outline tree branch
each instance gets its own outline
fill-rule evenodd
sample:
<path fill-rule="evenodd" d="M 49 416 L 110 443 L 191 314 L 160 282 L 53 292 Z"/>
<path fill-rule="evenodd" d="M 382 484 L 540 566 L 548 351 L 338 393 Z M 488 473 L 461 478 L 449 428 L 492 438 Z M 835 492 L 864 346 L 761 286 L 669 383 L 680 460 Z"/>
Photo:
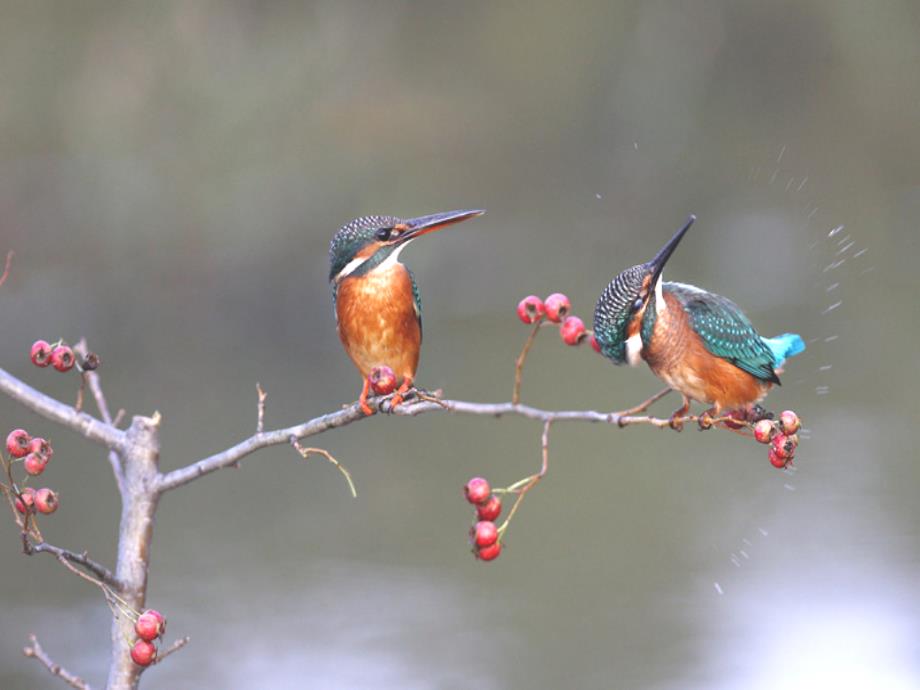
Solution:
<path fill-rule="evenodd" d="M 53 661 L 43 649 L 38 642 L 36 637 L 33 633 L 29 638 L 31 645 L 23 648 L 23 654 L 28 657 L 34 658 L 45 666 L 51 674 L 57 676 L 70 686 L 79 690 L 91 690 L 90 685 L 77 676 Z"/>
<path fill-rule="evenodd" d="M 405 402 L 391 412 L 399 416 L 413 416 L 436 411 L 447 411 L 462 414 L 497 417 L 515 415 L 543 422 L 578 421 L 611 424 L 620 427 L 643 424 L 661 428 L 669 428 L 670 419 L 638 414 L 665 394 L 663 390 L 641 405 L 619 412 L 601 412 L 590 410 L 570 410 L 552 411 L 510 402 L 498 403 L 481 403 L 439 399 L 424 395 Z M 338 428 L 366 418 L 357 403 L 338 411 L 329 413 L 292 427 L 257 433 L 230 448 L 168 473 L 159 475 L 156 488 L 161 493 L 181 486 L 197 478 L 226 467 L 234 465 L 243 458 L 265 447 L 289 443 L 294 439 L 301 439 L 318 434 L 333 428 Z M 687 422 L 697 421 L 698 417 L 692 415 L 682 418 Z"/>
<path fill-rule="evenodd" d="M 62 558 L 72 563 L 82 566 L 95 575 L 103 582 L 112 588 L 116 590 L 120 589 L 120 585 L 112 572 L 104 566 L 89 558 L 87 552 L 78 553 L 59 547 L 50 544 L 45 542 L 34 544 L 30 544 L 29 548 L 32 553 L 48 553 L 54 555 L 60 559 Z"/>
<path fill-rule="evenodd" d="M 109 424 L 83 412 L 76 411 L 74 407 L 62 403 L 31 387 L 2 369 L 0 369 L 0 390 L 21 404 L 48 419 L 70 428 L 88 439 L 112 449 L 119 449 L 125 444 L 125 433 Z"/>

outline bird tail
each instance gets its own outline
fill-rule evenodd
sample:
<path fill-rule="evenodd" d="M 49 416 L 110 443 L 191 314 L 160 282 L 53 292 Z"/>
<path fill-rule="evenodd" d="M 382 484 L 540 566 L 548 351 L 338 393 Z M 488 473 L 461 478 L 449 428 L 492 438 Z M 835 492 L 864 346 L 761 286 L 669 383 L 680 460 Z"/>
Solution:
<path fill-rule="evenodd" d="M 782 366 L 786 359 L 799 354 L 805 350 L 806 346 L 804 340 L 797 334 L 786 333 L 772 338 L 761 338 L 773 354 L 775 362 L 773 367 L 778 368 Z"/>

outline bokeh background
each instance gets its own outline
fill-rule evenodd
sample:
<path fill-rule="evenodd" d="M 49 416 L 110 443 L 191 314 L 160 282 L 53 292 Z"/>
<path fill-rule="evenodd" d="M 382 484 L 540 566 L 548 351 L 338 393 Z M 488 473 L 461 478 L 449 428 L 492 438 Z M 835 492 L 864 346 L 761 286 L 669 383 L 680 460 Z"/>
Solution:
<path fill-rule="evenodd" d="M 510 397 L 513 361 L 527 331 L 513 315 L 519 297 L 563 290 L 588 321 L 597 295 L 618 270 L 649 258 L 691 211 L 700 218 L 665 274 L 732 296 L 766 335 L 794 329 L 810 342 L 768 402 L 800 411 L 809 427 L 794 474 L 771 469 L 762 447 L 729 434 L 559 425 L 551 437 L 551 475 L 526 501 L 497 563 L 475 563 L 465 542 L 470 513 L 459 488 L 474 473 L 507 485 L 539 466 L 539 426 L 531 421 L 429 415 L 412 419 L 378 417 L 314 439 L 352 469 L 359 497 L 351 500 L 341 476 L 320 459 L 305 463 L 284 447 L 266 452 L 163 498 L 156 526 L 149 601 L 170 617 L 170 637 L 189 634 L 193 644 L 143 677 L 149 688 L 915 688 L 920 686 L 920 472 L 916 450 L 917 220 L 920 215 L 920 10 L 915 2 L 343 2 L 2 2 L 0 28 L 0 250 L 17 250 L 12 276 L 1 292 L 0 365 L 49 393 L 72 400 L 77 379 L 28 366 L 27 347 L 38 337 L 86 338 L 103 359 L 102 379 L 113 408 L 164 415 L 162 466 L 171 469 L 234 443 L 255 428 L 255 382 L 267 388 L 269 425 L 288 425 L 354 401 L 361 383 L 337 342 L 327 281 L 327 242 L 340 224 L 365 213 L 419 214 L 464 207 L 486 207 L 487 216 L 417 242 L 403 256 L 421 283 L 426 332 L 419 383 L 462 399 L 496 401 Z M 60 687 L 40 666 L 19 656 L 27 634 L 34 631 L 57 660 L 99 685 L 108 662 L 108 613 L 98 593 L 47 557 L 24 558 L 10 520 L 0 521 L 0 688 Z M 61 512 L 45 521 L 47 538 L 112 562 L 119 504 L 104 456 L 90 444 L 0 399 L 0 420 L 52 437 L 57 453 L 44 478 L 62 493 Z M 647 369 L 617 369 L 588 349 L 569 350 L 548 332 L 534 348 L 524 384 L 525 400 L 544 407 L 615 409 L 635 403 L 660 387 Z"/>

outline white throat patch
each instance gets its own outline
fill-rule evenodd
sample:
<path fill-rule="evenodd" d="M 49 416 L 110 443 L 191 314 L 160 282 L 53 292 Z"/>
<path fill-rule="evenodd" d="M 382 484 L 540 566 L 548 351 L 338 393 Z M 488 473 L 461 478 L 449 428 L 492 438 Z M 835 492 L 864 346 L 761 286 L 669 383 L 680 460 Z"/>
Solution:
<path fill-rule="evenodd" d="M 638 366 L 641 362 L 641 358 L 642 342 L 640 333 L 637 333 L 629 337 L 626 342 L 626 351 L 627 361 L 630 366 Z"/>
<path fill-rule="evenodd" d="M 371 257 L 356 257 L 346 264 L 343 268 L 334 278 L 333 282 L 337 283 L 355 271 Z M 390 270 L 398 261 L 399 253 L 413 240 L 409 240 L 398 247 L 380 264 L 371 271 Z"/>

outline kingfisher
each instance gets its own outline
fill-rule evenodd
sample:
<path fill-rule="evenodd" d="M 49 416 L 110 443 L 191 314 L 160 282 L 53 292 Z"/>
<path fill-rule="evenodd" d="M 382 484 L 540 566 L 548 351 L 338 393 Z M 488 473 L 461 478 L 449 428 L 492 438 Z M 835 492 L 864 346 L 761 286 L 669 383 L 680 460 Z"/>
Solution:
<path fill-rule="evenodd" d="M 780 385 L 779 375 L 786 359 L 804 351 L 805 343 L 798 334 L 787 333 L 771 338 L 761 337 L 741 309 L 729 299 L 694 286 L 675 282 L 662 282 L 662 269 L 697 218 L 693 214 L 650 261 L 626 269 L 610 282 L 597 301 L 594 314 L 594 331 L 602 354 L 617 364 L 638 365 L 643 359 L 655 374 L 671 388 L 682 395 L 682 405 L 670 418 L 672 428 L 681 429 L 680 419 L 690 410 L 691 399 L 712 406 L 705 414 L 716 416 L 723 412 L 749 409 L 763 398 L 774 384 Z"/>
<path fill-rule="evenodd" d="M 422 316 L 419 290 L 413 274 L 399 259 L 401 251 L 418 237 L 483 214 L 483 210 L 459 210 L 407 219 L 377 215 L 359 217 L 342 226 L 335 234 L 330 245 L 330 274 L 338 334 L 347 353 L 365 380 L 358 402 L 365 415 L 374 414 L 367 402 L 370 386 L 369 373 L 375 366 L 389 366 L 400 384 L 391 402 L 392 407 L 399 405 L 415 380 L 422 339 Z"/>

